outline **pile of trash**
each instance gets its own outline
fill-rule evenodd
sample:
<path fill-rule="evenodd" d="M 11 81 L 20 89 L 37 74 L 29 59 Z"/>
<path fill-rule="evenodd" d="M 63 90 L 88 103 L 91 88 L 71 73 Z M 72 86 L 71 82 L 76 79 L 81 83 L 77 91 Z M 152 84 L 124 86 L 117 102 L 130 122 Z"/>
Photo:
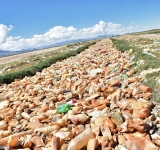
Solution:
<path fill-rule="evenodd" d="M 142 85 L 143 77 L 135 75 L 135 69 L 131 68 L 134 64 L 130 60 L 127 52 L 122 53 L 112 47 L 112 43 L 110 39 L 103 39 L 93 45 L 78 55 L 56 63 L 31 77 L 25 77 L 24 79 L 15 81 L 10 84 L 3 84 L 0 88 L 0 145 L 1 149 L 8 149 L 61 150 L 136 150 L 158 150 L 160 146 L 160 118 L 155 115 L 152 111 L 154 105 L 148 101 L 152 95 L 151 88 L 143 84 Z"/>

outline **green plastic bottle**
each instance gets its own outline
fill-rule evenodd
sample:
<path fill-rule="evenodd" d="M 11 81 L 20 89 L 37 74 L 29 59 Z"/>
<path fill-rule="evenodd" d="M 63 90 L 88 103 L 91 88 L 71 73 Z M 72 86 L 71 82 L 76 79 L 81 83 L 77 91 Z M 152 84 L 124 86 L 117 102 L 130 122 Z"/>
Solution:
<path fill-rule="evenodd" d="M 60 113 L 64 113 L 68 112 L 71 108 L 71 105 L 69 104 L 64 104 L 60 105 L 57 109 Z"/>
<path fill-rule="evenodd" d="M 128 79 L 128 78 L 127 74 L 122 74 L 122 76 L 124 79 Z"/>

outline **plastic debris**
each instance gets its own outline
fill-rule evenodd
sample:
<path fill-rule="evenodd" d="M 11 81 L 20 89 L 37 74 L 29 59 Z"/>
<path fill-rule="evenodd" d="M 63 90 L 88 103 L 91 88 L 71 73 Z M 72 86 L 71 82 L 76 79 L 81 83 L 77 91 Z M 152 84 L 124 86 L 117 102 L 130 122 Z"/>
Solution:
<path fill-rule="evenodd" d="M 128 75 L 126 74 L 122 74 L 122 76 L 124 79 L 128 79 Z"/>
<path fill-rule="evenodd" d="M 102 73 L 103 71 L 103 69 L 99 68 L 95 69 L 89 71 L 90 75 L 96 75 L 98 73 Z"/>
<path fill-rule="evenodd" d="M 71 105 L 69 104 L 64 104 L 60 105 L 57 109 L 60 113 L 64 113 L 68 112 L 71 108 Z"/>
<path fill-rule="evenodd" d="M 122 53 L 114 48 L 110 39 L 103 39 L 77 55 L 56 63 L 45 69 L 41 72 L 37 72 L 33 77 L 26 77 L 20 80 L 16 80 L 10 84 L 4 84 L 0 86 L 0 146 L 9 149 L 20 149 L 49 150 L 53 149 L 58 150 L 83 150 L 81 149 L 94 150 L 98 149 L 101 150 L 157 150 L 160 145 L 160 120 L 158 116 L 160 107 L 155 107 L 149 100 L 152 95 L 152 89 L 141 82 L 144 78 L 140 75 L 136 74 L 134 68 L 137 63 L 130 60 L 128 51 Z M 129 67 L 134 66 L 133 69 Z"/>

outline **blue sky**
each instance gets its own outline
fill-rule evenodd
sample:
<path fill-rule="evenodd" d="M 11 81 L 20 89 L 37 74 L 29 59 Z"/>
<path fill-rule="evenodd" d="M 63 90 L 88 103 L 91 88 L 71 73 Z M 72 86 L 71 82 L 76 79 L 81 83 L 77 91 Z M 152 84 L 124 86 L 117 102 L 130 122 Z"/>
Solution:
<path fill-rule="evenodd" d="M 0 50 L 13 50 L 30 49 L 41 46 L 45 46 L 59 42 L 72 39 L 81 38 L 93 37 L 102 34 L 120 34 L 137 31 L 141 31 L 151 29 L 160 28 L 160 0 L 46 0 L 48 1 L 40 0 L 2 0 L 0 7 Z"/>

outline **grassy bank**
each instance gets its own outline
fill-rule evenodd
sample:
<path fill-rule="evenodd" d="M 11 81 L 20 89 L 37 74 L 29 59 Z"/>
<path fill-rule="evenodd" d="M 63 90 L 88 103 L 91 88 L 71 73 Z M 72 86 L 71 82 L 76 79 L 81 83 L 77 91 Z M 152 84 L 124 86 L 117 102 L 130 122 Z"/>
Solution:
<path fill-rule="evenodd" d="M 0 84 L 8 83 L 6 84 L 8 84 L 12 82 L 16 79 L 21 79 L 25 77 L 26 76 L 32 76 L 36 74 L 36 72 L 40 72 L 45 68 L 51 66 L 52 64 L 62 60 L 68 58 L 72 56 L 76 56 L 78 54 L 83 51 L 91 45 L 96 43 L 94 42 L 91 43 L 88 43 L 88 44 L 79 48 L 75 50 L 73 50 L 69 52 L 55 56 L 51 58 L 47 59 L 43 61 L 41 61 L 36 65 L 30 67 L 22 70 L 20 71 L 10 73 L 6 74 L 0 76 Z"/>
<path fill-rule="evenodd" d="M 132 42 L 132 41 L 122 39 L 118 39 L 118 37 L 111 38 L 112 41 L 114 46 L 117 48 L 116 49 L 121 51 L 123 52 L 132 49 L 132 52 L 130 56 L 133 62 L 135 62 L 136 65 L 132 67 L 136 68 L 136 70 L 137 74 L 141 74 L 146 76 L 145 77 L 144 83 L 152 88 L 153 94 L 151 100 L 152 101 L 156 102 L 160 102 L 160 92 L 159 94 L 160 88 L 160 83 L 157 81 L 160 81 L 160 71 L 152 71 L 154 69 L 156 70 L 157 69 L 160 67 L 160 54 L 157 52 L 156 51 L 151 53 L 147 52 L 147 53 L 144 52 L 142 47 L 140 46 L 139 46 L 140 44 L 144 44 L 144 42 L 148 42 L 148 39 L 141 39 L 143 40 L 138 39 L 139 45 L 137 47 L 137 44 Z M 142 41 L 142 43 L 139 42 Z M 142 73 L 145 72 L 144 74 Z M 152 70 L 150 71 L 148 70 Z"/>
<path fill-rule="evenodd" d="M 112 40 L 113 44 L 116 48 L 116 49 L 122 51 L 120 52 L 124 52 L 132 48 L 133 48 L 128 41 L 115 39 L 116 38 L 109 38 Z"/>

